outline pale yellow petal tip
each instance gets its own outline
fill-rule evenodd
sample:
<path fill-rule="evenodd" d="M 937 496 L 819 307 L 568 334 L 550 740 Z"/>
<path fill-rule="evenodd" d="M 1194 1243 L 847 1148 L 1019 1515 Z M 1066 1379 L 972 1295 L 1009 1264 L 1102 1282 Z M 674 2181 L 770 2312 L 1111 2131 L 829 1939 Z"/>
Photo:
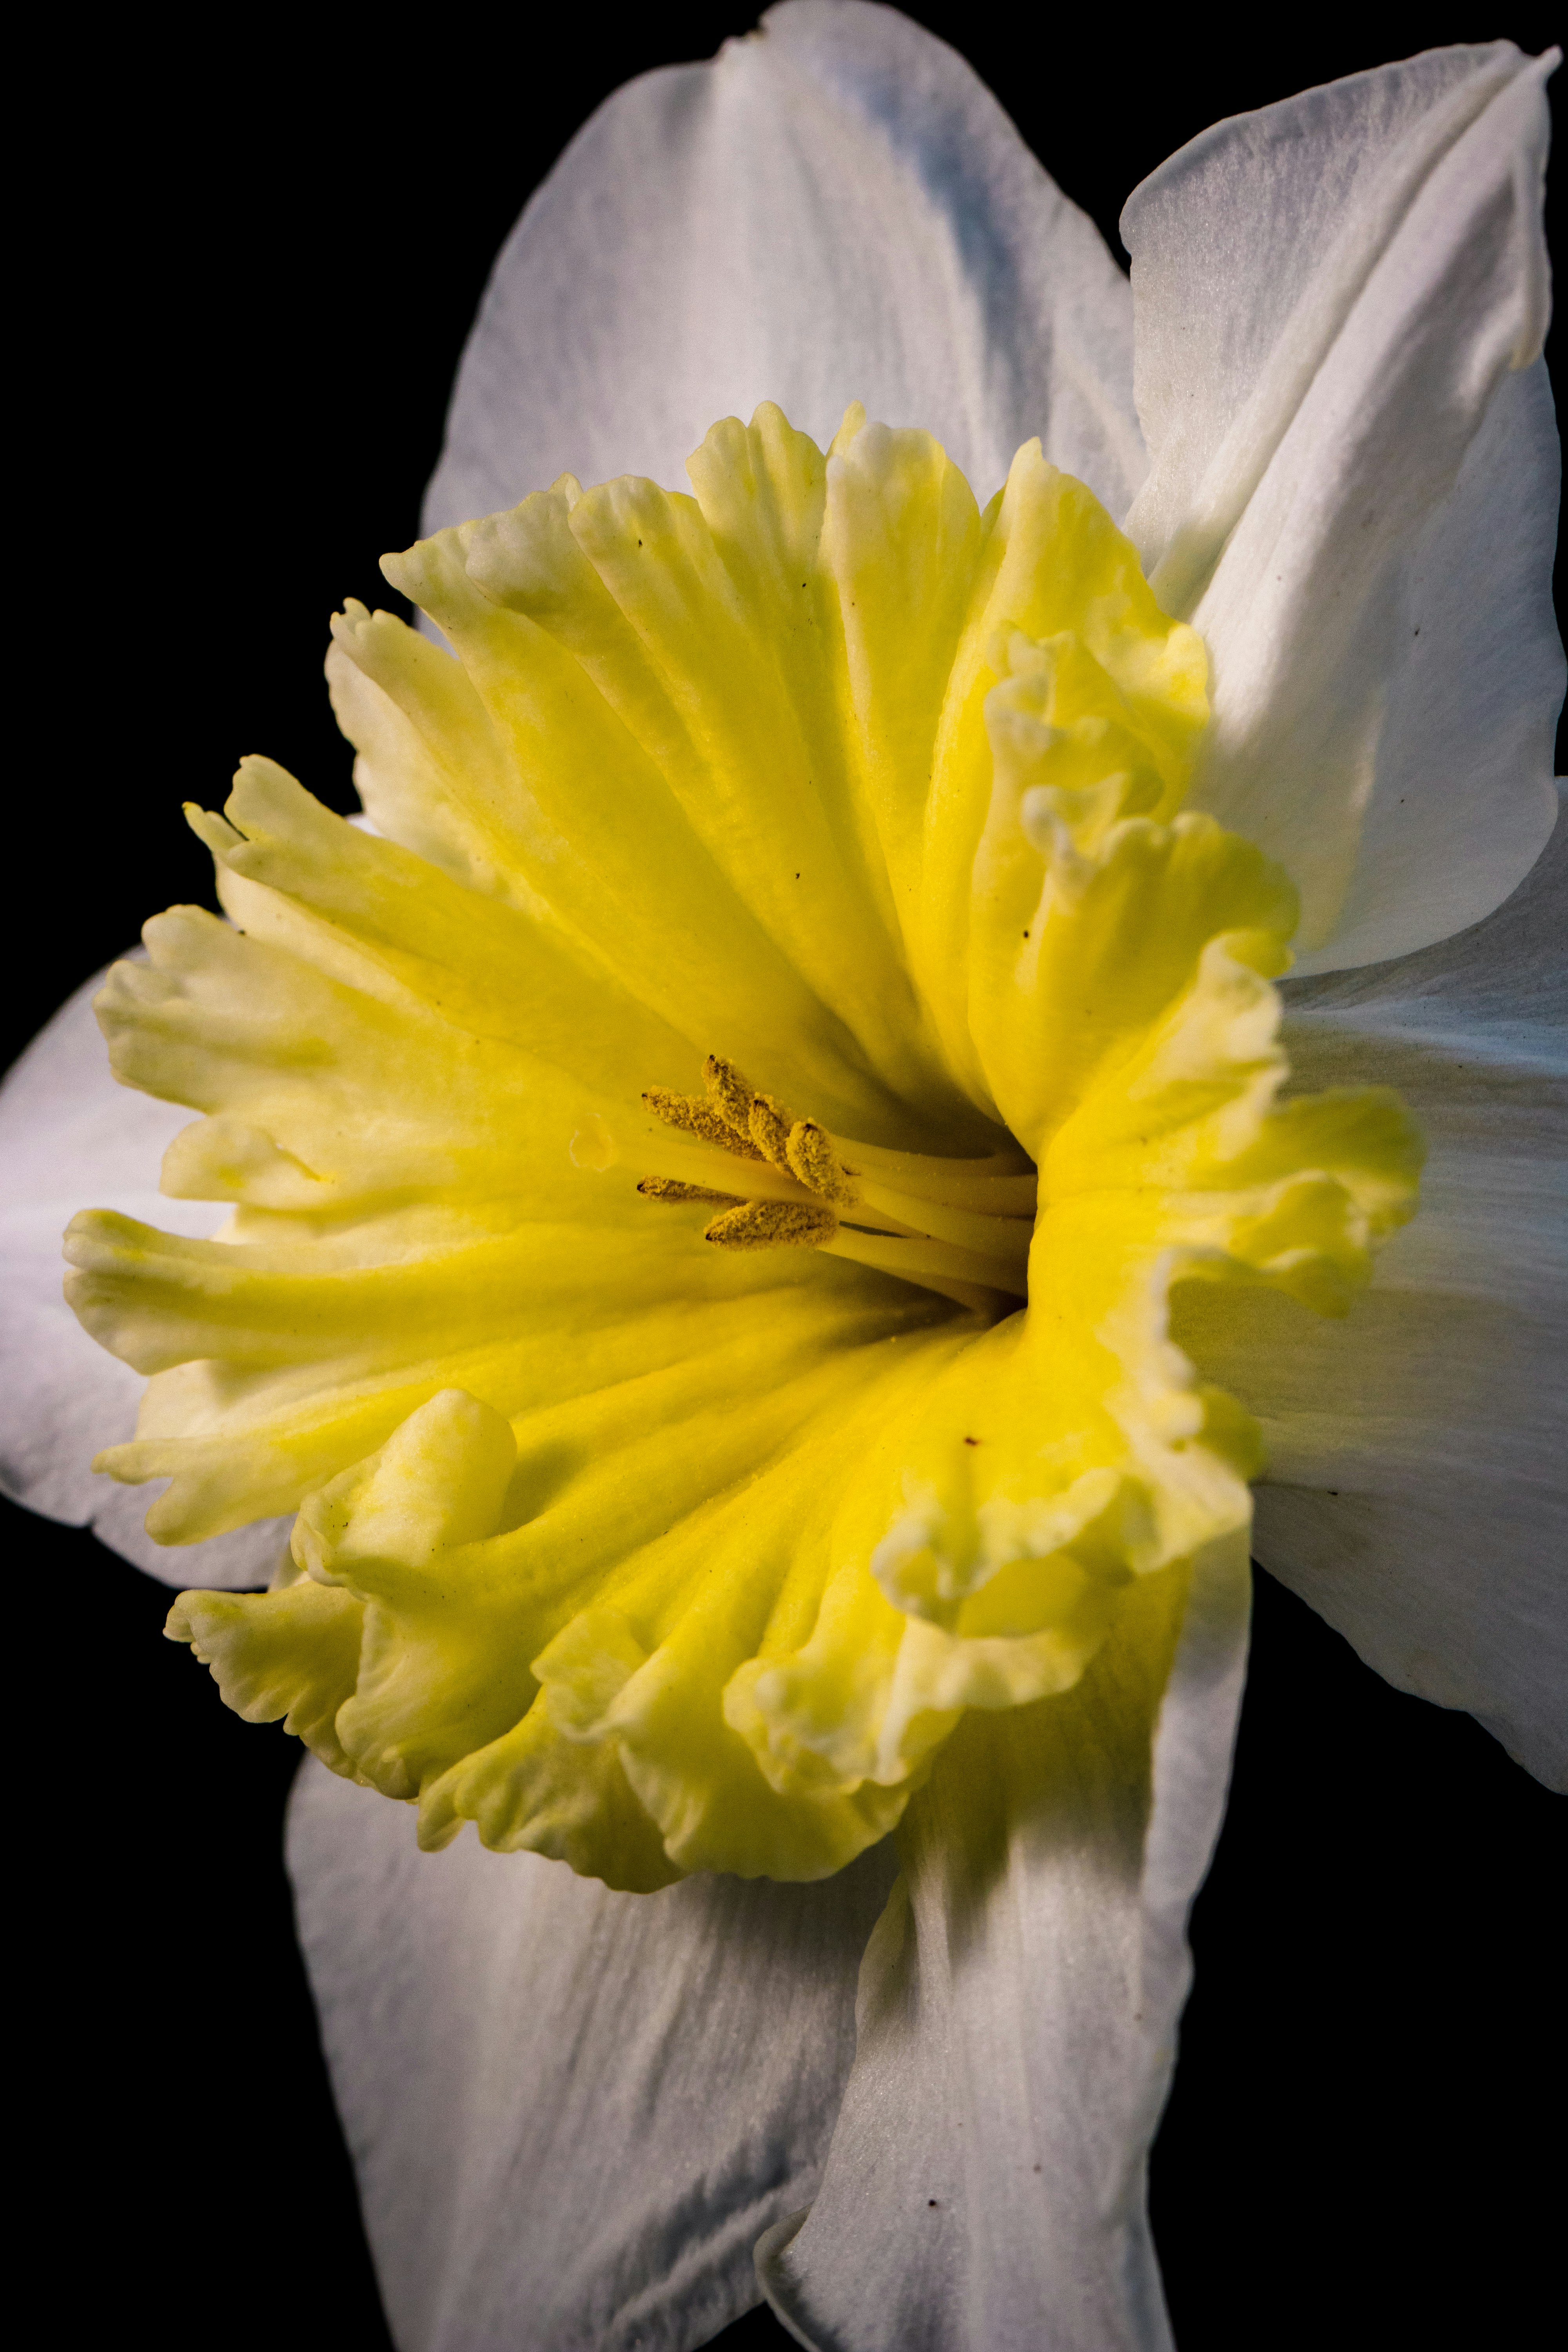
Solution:
<path fill-rule="evenodd" d="M 165 1638 L 190 1644 L 196 1657 L 209 1666 L 226 1704 L 250 1722 L 280 1721 L 333 1770 L 353 1777 L 353 1766 L 335 1733 L 334 1717 L 354 1689 L 361 1659 L 363 1609 L 351 1596 L 303 1580 L 278 1591 L 258 1594 L 188 1591 L 179 1594 L 164 1624 Z"/>
<path fill-rule="evenodd" d="M 70 1300 L 93 1335 L 153 1378 L 137 1440 L 98 1457 L 111 1476 L 169 1481 L 148 1526 L 176 1541 L 294 1511 L 293 1570 L 265 1594 L 182 1594 L 169 1618 L 243 1716 L 286 1722 L 334 1769 L 416 1807 L 428 1850 L 461 1830 L 643 1892 L 700 1869 L 818 1878 L 888 1832 L 963 1716 L 1049 1701 L 1214 1547 L 1244 1543 L 1261 1449 L 1246 1407 L 1206 1384 L 1170 1336 L 1173 1286 L 1261 1282 L 1341 1314 L 1415 1199 L 1420 1147 L 1399 1106 L 1375 1092 L 1288 1098 L 1277 991 L 1298 914 L 1289 880 L 1247 842 L 1184 807 L 1208 714 L 1205 646 L 1160 609 L 1130 544 L 1088 491 L 1026 444 L 985 513 L 932 436 L 849 410 L 826 453 L 769 404 L 715 425 L 689 462 L 689 498 L 635 478 L 552 488 L 384 560 L 451 648 L 351 601 L 333 619 L 329 676 L 378 840 L 333 819 L 268 761 L 243 761 L 224 814 L 186 813 L 218 863 L 226 920 L 181 908 L 148 927 L 149 963 L 120 967 L 99 999 L 117 1075 L 199 1113 L 169 1150 L 166 1189 L 234 1204 L 221 1237 L 192 1242 L 105 1214 L 74 1223 Z"/>
<path fill-rule="evenodd" d="M 847 454 L 868 422 L 864 403 L 857 399 L 850 402 L 847 407 L 837 432 L 829 446 L 828 457 L 840 457 Z"/>

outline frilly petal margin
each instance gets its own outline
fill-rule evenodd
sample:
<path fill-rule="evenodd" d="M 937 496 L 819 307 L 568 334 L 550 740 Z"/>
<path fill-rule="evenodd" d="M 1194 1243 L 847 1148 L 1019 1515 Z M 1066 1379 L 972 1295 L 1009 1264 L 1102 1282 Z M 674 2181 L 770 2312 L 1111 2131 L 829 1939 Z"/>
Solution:
<path fill-rule="evenodd" d="M 437 1857 L 417 1853 L 402 1811 L 307 1762 L 291 1801 L 288 1848 L 301 1937 L 385 2305 L 401 2352 L 514 2352 L 523 2313 L 530 2352 L 691 2352 L 759 2300 L 752 2252 L 758 2232 L 814 2193 L 854 2046 L 855 1971 L 895 1866 L 885 1845 L 816 1886 L 705 1876 L 650 1895 L 619 1895 L 531 1853 L 498 1860 L 467 1839 Z"/>
<path fill-rule="evenodd" d="M 1502 42 L 1431 51 L 1217 124 L 1171 158 L 1129 199 L 1121 227 L 1132 257 L 1138 399 L 1152 466 L 1126 522 L 1165 610 L 1194 623 L 1211 651 L 1214 720 L 1192 798 L 1282 862 L 1303 894 L 1298 971 L 1342 970 L 1417 950 L 1485 917 L 1522 878 L 1552 829 L 1552 737 L 1564 677 L 1551 589 L 1559 468 L 1557 433 L 1541 351 L 1551 304 L 1541 201 L 1550 121 L 1543 91 L 1558 53 L 1531 60 Z"/>
<path fill-rule="evenodd" d="M 1002 481 L 1016 447 L 1039 434 L 1047 459 L 1089 483 L 1115 516 L 1136 490 L 1145 461 L 1131 398 L 1131 304 L 1126 282 L 1092 223 L 1056 188 L 994 98 L 955 52 L 893 10 L 858 0 L 786 0 L 710 62 L 650 72 L 619 90 L 592 117 L 530 203 L 499 258 L 463 359 L 424 520 L 426 532 L 510 506 L 567 470 L 593 482 L 627 472 L 679 488 L 685 461 L 714 418 L 774 401 L 824 447 L 853 400 L 890 423 L 930 428 L 985 500 Z"/>
<path fill-rule="evenodd" d="M 1194 1567 L 1146 1581 L 1130 1601 L 1121 1631 L 1072 1693 L 1008 1717 L 969 1717 L 899 1830 L 905 1871 L 868 1946 L 859 1979 L 857 2054 L 816 2202 L 767 2231 L 757 2249 L 758 2270 L 773 2306 L 812 2352 L 1166 2352 L 1172 2341 L 1144 2207 L 1145 2159 L 1173 2066 L 1177 2019 L 1191 1977 L 1184 1923 L 1220 1823 L 1245 1672 L 1249 1584 L 1244 1540 L 1219 1542 Z M 977 1820 L 976 1790 L 1005 1801 Z"/>
<path fill-rule="evenodd" d="M 288 1521 L 265 1520 L 194 1547 L 170 1550 L 144 1533 L 147 1496 L 94 1476 L 89 1466 L 97 1451 L 132 1436 L 144 1382 L 132 1369 L 91 1342 L 63 1301 L 59 1235 L 84 1198 L 187 1235 L 207 1234 L 225 1213 L 208 1202 L 172 1202 L 148 1181 L 163 1151 L 190 1119 L 186 1110 L 116 1083 L 110 1071 L 91 1004 L 106 975 L 100 972 L 69 998 L 6 1075 L 0 1098 L 0 1489 L 39 1515 L 74 1526 L 89 1525 L 105 1545 L 167 1585 L 234 1590 L 265 1584 L 287 1538 Z"/>
<path fill-rule="evenodd" d="M 1387 1246 L 1348 1330 L 1275 1311 L 1268 1298 L 1187 1286 L 1179 1294 L 1173 1325 L 1184 1347 L 1260 1418 L 1269 1465 L 1256 1491 L 1255 1556 L 1348 1639 L 1363 1658 L 1398 1688 L 1473 1713 L 1519 1762 L 1550 1786 L 1568 1789 L 1568 1521 L 1563 1476 L 1563 1365 L 1568 1343 L 1568 1255 L 1563 1223 L 1568 1181 L 1568 824 L 1560 819 L 1547 852 L 1511 898 L 1485 922 L 1422 953 L 1361 972 L 1284 985 L 1287 1045 L 1298 1082 L 1317 1087 L 1349 1071 L 1395 1086 L 1427 1137 L 1421 1214 Z"/>

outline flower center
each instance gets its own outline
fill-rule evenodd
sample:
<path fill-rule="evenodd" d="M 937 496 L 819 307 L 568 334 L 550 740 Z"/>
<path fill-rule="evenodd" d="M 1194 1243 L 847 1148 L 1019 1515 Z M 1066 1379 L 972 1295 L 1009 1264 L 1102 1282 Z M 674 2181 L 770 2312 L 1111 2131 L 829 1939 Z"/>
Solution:
<path fill-rule="evenodd" d="M 756 1090 L 731 1062 L 712 1055 L 704 1063 L 705 1095 L 689 1097 L 655 1088 L 643 1094 L 643 1104 L 672 1134 L 654 1147 L 655 1165 L 637 1188 L 646 1198 L 667 1202 L 700 1202 L 717 1207 L 703 1239 L 724 1250 L 813 1247 L 892 1274 L 991 1316 L 1006 1312 L 1027 1294 L 1026 1267 L 1037 1202 L 1037 1171 L 1021 1150 L 980 1160 L 955 1160 L 890 1150 L 837 1135 L 813 1118 L 799 1118 L 773 1096 Z"/>

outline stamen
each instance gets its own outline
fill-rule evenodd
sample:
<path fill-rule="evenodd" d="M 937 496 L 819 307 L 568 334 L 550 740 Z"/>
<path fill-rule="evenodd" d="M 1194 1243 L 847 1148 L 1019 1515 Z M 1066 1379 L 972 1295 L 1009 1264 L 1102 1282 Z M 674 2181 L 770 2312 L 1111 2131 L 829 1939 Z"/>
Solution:
<path fill-rule="evenodd" d="M 838 1223 L 831 1209 L 788 1202 L 754 1201 L 727 1211 L 713 1219 L 705 1229 L 704 1238 L 717 1246 L 729 1249 L 748 1250 L 784 1246 L 819 1247 L 833 1238 Z"/>
<path fill-rule="evenodd" d="M 911 1230 L 1006 1263 L 1021 1276 L 1026 1268 L 1033 1230 L 1032 1221 L 1020 1217 L 991 1215 L 902 1192 L 862 1179 L 859 1195 L 865 1205 Z"/>
<path fill-rule="evenodd" d="M 789 1167 L 801 1182 L 840 1206 L 853 1205 L 860 1199 L 850 1172 L 841 1162 L 826 1130 L 813 1120 L 797 1121 L 790 1129 L 785 1146 Z"/>
<path fill-rule="evenodd" d="M 792 1174 L 775 1170 L 763 1160 L 743 1153 L 737 1139 L 733 1151 L 715 1147 L 690 1133 L 671 1133 L 667 1139 L 659 1134 L 628 1146 L 624 1156 L 639 1158 L 645 1173 L 678 1182 L 710 1187 L 746 1198 L 763 1197 L 789 1201 L 809 1201 L 815 1197 Z"/>
<path fill-rule="evenodd" d="M 953 1160 L 891 1150 L 832 1135 L 830 1141 L 842 1159 L 853 1162 L 858 1174 L 924 1201 L 938 1201 L 991 1214 L 1034 1218 L 1037 1206 L 1037 1172 L 1021 1152 L 1000 1153 L 985 1160 Z"/>
<path fill-rule="evenodd" d="M 831 1252 L 953 1297 L 956 1284 L 969 1293 L 982 1289 L 994 1301 L 1025 1299 L 1027 1286 L 1018 1272 L 1008 1265 L 944 1243 L 920 1236 L 899 1238 L 841 1225 L 824 1245 Z"/>
<path fill-rule="evenodd" d="M 637 1192 L 647 1198 L 674 1202 L 699 1202 L 737 1206 L 743 1205 L 743 1195 L 691 1183 L 679 1181 L 654 1175 L 646 1177 L 637 1186 Z"/>
<path fill-rule="evenodd" d="M 770 1163 L 784 1171 L 791 1172 L 787 1147 L 789 1135 L 795 1123 L 792 1114 L 775 1097 L 763 1094 L 755 1094 L 750 1105 L 748 1126 L 750 1139 Z"/>
<path fill-rule="evenodd" d="M 734 1064 L 710 1054 L 703 1064 L 703 1076 L 710 1096 L 716 1100 L 724 1117 L 735 1133 L 742 1138 L 749 1138 L 749 1115 L 755 1091 Z"/>
<path fill-rule="evenodd" d="M 721 1249 L 816 1247 L 929 1288 L 972 1310 L 995 1318 L 1026 1297 L 1037 1180 L 1025 1155 L 1013 1150 L 970 1161 L 890 1150 L 838 1138 L 815 1119 L 796 1119 L 782 1101 L 753 1087 L 736 1065 L 713 1054 L 704 1060 L 705 1098 L 653 1088 L 643 1096 L 644 1106 L 680 1138 L 641 1147 L 647 1172 L 637 1190 L 649 1200 L 710 1203 L 720 1210 L 703 1237 Z"/>
<path fill-rule="evenodd" d="M 763 1159 L 765 1155 L 742 1132 L 738 1132 L 714 1103 L 700 1097 L 682 1096 L 667 1089 L 656 1088 L 645 1091 L 641 1100 L 652 1113 L 668 1126 L 695 1134 L 704 1140 L 745 1159 Z"/>

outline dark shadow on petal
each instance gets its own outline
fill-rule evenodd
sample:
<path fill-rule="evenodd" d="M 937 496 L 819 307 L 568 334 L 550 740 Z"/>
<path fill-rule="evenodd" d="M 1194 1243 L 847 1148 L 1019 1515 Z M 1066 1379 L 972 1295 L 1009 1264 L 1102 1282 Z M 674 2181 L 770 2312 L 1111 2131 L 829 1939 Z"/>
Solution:
<path fill-rule="evenodd" d="M 173 1594 L 80 1531 L 2 1504 L 10 1584 L 37 1629 L 13 1651 L 13 1717 L 18 1812 L 12 1863 L 21 1898 L 14 1937 L 25 1958 L 24 1989 L 15 2006 L 38 2104 L 20 2126 L 50 2251 L 24 2254 L 47 2301 L 45 2334 L 90 2343 L 144 2327 L 171 2348 L 220 2341 L 228 2352 L 273 2352 L 307 2321 L 311 2339 L 358 2352 L 392 2352 L 362 2227 L 350 2163 L 329 2091 L 281 1858 L 282 1806 L 302 1750 L 276 1726 L 251 1727 L 225 1710 L 210 1675 L 161 1633 Z"/>
<path fill-rule="evenodd" d="M 795 2341 L 765 2304 L 745 2314 L 710 2341 L 706 2352 L 785 2352 Z"/>
<path fill-rule="evenodd" d="M 1321 2347 L 1325 2342 L 1523 2342 L 1547 2288 L 1545 2173 L 1533 2153 L 1543 2066 L 1556 2013 L 1553 1856 L 1563 1809 L 1469 1717 L 1393 1691 L 1306 1605 L 1258 1570 L 1251 1664 L 1226 1822 L 1193 1920 L 1196 1983 L 1183 2021 L 1177 2076 L 1152 2161 L 1152 2215 L 1177 2342 L 1187 2352 Z"/>

